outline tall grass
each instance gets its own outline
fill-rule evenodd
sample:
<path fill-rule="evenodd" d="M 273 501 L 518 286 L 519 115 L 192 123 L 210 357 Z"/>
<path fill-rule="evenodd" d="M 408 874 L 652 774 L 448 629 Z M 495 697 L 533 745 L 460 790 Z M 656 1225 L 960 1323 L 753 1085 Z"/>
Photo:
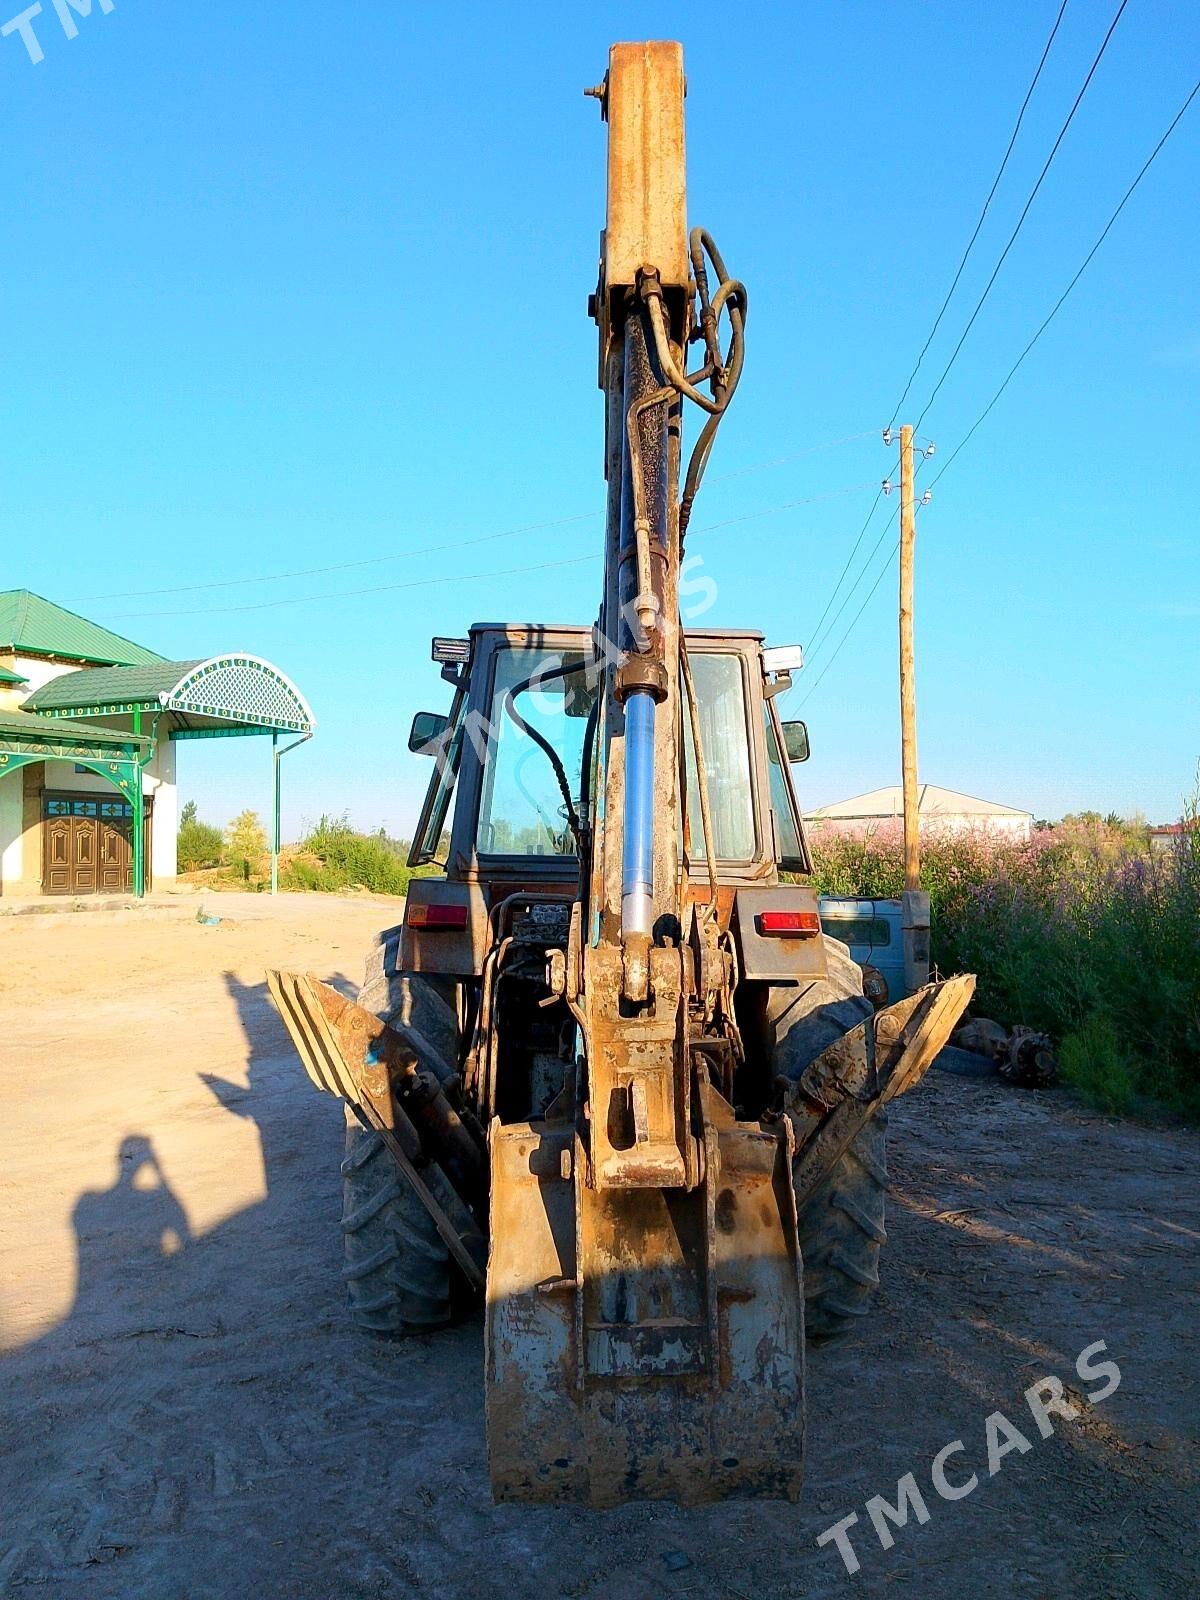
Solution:
<path fill-rule="evenodd" d="M 404 895 L 413 875 L 404 858 L 406 847 L 379 834 L 367 835 L 356 832 L 345 818 L 322 817 L 303 837 L 296 853 L 290 856 L 281 867 L 281 886 L 288 889 L 332 892 L 353 887 L 360 887 L 379 894 Z"/>
<path fill-rule="evenodd" d="M 1142 831 L 1100 823 L 1067 825 L 1035 832 L 1028 843 L 1007 842 L 982 833 L 922 839 L 922 882 L 930 894 L 933 956 L 941 971 L 974 971 L 979 979 L 975 1009 L 1007 1025 L 1022 1023 L 1049 1032 L 1059 1046 L 1063 1075 L 1106 1109 L 1124 1111 L 1146 1097 L 1195 1119 L 1200 1119 L 1200 832 L 1193 807 L 1189 824 L 1168 852 L 1152 851 Z M 903 850 L 898 829 L 856 838 L 813 838 L 820 892 L 882 896 L 898 894 L 903 886 Z"/>

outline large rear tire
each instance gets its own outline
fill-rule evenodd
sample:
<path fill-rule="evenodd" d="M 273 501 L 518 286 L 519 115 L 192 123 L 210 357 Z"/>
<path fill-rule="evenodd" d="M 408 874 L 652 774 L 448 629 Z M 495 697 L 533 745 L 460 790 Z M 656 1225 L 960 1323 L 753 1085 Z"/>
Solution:
<path fill-rule="evenodd" d="M 824 1182 L 798 1214 L 799 1236 L 804 1272 L 806 1330 L 810 1339 L 823 1339 L 847 1332 L 867 1311 L 878 1282 L 879 1250 L 885 1242 L 886 1148 L 886 1112 L 881 1112 L 866 1124 Z M 862 994 L 862 972 L 841 942 L 825 937 L 829 979 L 802 990 L 776 990 L 771 1010 L 775 1029 L 774 1070 L 795 1082 L 820 1051 L 871 1014 L 873 1008 Z"/>
<path fill-rule="evenodd" d="M 368 1332 L 396 1337 L 445 1325 L 451 1318 L 451 1275 L 448 1251 L 428 1212 L 376 1132 L 363 1127 L 353 1109 L 347 1105 L 345 1154 L 341 1167 L 343 1191 L 344 1278 L 351 1321 Z M 452 1068 L 457 1060 L 457 1021 L 449 1003 L 422 976 L 395 971 L 398 929 L 386 931 L 370 954 L 359 1004 L 388 1022 L 397 1020 L 416 1027 Z"/>

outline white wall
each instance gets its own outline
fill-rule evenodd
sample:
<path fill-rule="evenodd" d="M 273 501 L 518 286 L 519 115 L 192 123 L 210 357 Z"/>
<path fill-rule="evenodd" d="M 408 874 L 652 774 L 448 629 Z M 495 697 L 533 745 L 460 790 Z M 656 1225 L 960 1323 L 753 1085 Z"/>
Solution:
<path fill-rule="evenodd" d="M 145 778 L 145 791 L 154 795 L 154 820 L 152 834 L 152 873 L 155 886 L 162 887 L 164 879 L 175 879 L 177 872 L 178 801 L 176 779 L 176 745 L 165 737 L 160 744 Z"/>
<path fill-rule="evenodd" d="M 0 778 L 0 890 L 20 880 L 22 868 L 23 767 Z"/>
<path fill-rule="evenodd" d="M 53 680 L 79 668 L 69 663 L 48 661 L 41 658 L 17 655 L 13 670 L 28 680 L 27 685 L 21 688 L 22 695 L 31 693 Z"/>

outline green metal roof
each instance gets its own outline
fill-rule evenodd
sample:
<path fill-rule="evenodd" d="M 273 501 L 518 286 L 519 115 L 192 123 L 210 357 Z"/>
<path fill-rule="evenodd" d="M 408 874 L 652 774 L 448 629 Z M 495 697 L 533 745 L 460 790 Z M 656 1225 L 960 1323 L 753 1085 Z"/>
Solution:
<path fill-rule="evenodd" d="M 63 674 L 36 690 L 24 703 L 30 712 L 86 716 L 123 713 L 143 706 L 174 713 L 183 729 L 191 727 L 194 720 L 210 728 L 311 732 L 316 723 L 310 708 L 292 681 L 270 662 L 246 653 L 233 653 L 199 660 L 170 662 L 158 658 L 153 664 L 90 669 Z"/>
<path fill-rule="evenodd" d="M 158 702 L 161 695 L 167 696 L 188 673 L 203 663 L 199 661 L 165 661 L 160 658 L 151 664 L 101 667 L 65 673 L 40 687 L 24 702 L 27 708 L 34 711 L 99 707 L 137 703 Z"/>
<path fill-rule="evenodd" d="M 47 655 L 101 665 L 144 665 L 163 661 L 161 656 L 28 590 L 17 589 L 0 593 L 0 649 L 36 655 Z"/>
<path fill-rule="evenodd" d="M 16 673 L 7 668 L 0 666 L 0 685 L 20 685 L 28 682 L 28 679 Z"/>
<path fill-rule="evenodd" d="M 126 731 L 96 726 L 77 719 L 62 721 L 21 711 L 0 711 L 0 750 L 11 750 L 22 745 L 47 743 L 75 747 L 94 744 L 106 751 L 115 746 L 148 748 L 149 740 Z"/>

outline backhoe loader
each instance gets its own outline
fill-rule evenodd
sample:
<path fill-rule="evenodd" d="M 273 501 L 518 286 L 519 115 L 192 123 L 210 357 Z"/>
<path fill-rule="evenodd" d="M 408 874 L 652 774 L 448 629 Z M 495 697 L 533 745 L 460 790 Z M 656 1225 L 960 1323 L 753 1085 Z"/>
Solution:
<path fill-rule="evenodd" d="M 380 1335 L 428 1331 L 483 1298 L 487 1429 L 492 1489 L 498 1499 L 609 1504 L 633 1498 L 798 1497 L 804 1461 L 805 1339 L 844 1331 L 866 1312 L 884 1239 L 887 1103 L 919 1080 L 967 1004 L 974 979 L 954 977 L 876 1012 L 845 946 L 822 935 L 805 836 L 788 769 L 806 741 L 803 725 L 781 723 L 776 699 L 800 661 L 752 632 L 683 629 L 677 589 L 689 518 L 717 430 L 741 378 L 748 299 L 707 232 L 685 226 L 683 54 L 675 42 L 615 44 L 598 96 L 608 132 L 607 214 L 591 314 L 598 325 L 607 489 L 604 588 L 595 625 L 476 624 L 465 639 L 434 639 L 433 658 L 454 691 L 449 715 L 419 714 L 408 743 L 436 763 L 409 861 L 443 870 L 412 880 L 401 926 L 382 934 L 357 1005 L 307 974 L 272 972 L 269 987 L 314 1083 L 346 1100 L 344 1272 L 353 1320 Z M 693 406 L 704 420 L 683 469 L 683 415 Z"/>

